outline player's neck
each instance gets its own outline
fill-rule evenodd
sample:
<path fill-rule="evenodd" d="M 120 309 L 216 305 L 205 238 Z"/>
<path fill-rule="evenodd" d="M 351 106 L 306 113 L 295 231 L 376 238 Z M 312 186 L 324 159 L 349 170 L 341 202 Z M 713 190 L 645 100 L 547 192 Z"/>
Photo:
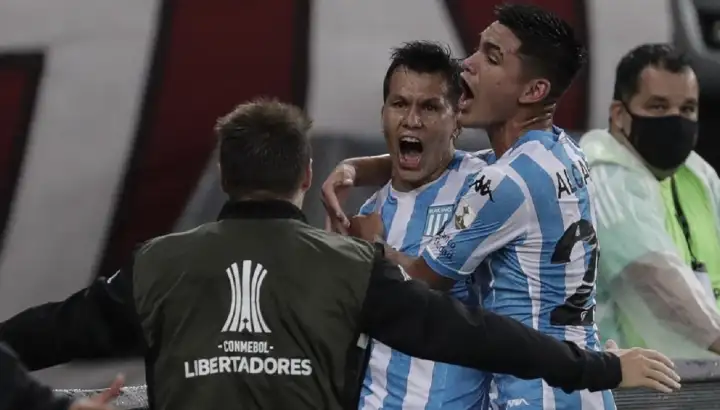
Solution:
<path fill-rule="evenodd" d="M 447 169 L 455 154 L 455 149 L 451 148 L 433 172 L 423 179 L 416 181 L 412 181 L 402 180 L 398 174 L 393 170 L 391 181 L 392 188 L 400 192 L 408 192 L 422 187 L 440 178 Z"/>
<path fill-rule="evenodd" d="M 516 143 L 519 138 L 529 131 L 536 130 L 551 131 L 553 121 L 552 117 L 539 119 L 532 114 L 521 112 L 515 117 L 503 123 L 489 126 L 486 129 L 491 145 L 495 154 L 496 158 L 500 158 L 505 153 Z"/>
<path fill-rule="evenodd" d="M 235 202 L 250 201 L 283 201 L 291 203 L 300 209 L 302 209 L 304 200 L 305 192 L 301 191 L 285 196 L 267 191 L 258 191 L 241 195 L 230 195 L 230 200 Z"/>

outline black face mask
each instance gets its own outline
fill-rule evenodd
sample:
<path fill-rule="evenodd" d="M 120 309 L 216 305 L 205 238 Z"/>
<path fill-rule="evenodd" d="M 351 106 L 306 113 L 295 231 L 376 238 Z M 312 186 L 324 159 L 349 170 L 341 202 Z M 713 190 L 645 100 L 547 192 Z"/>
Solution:
<path fill-rule="evenodd" d="M 626 108 L 632 119 L 632 124 L 630 135 L 626 135 L 629 141 L 643 159 L 650 165 L 661 170 L 672 170 L 682 165 L 696 145 L 697 139 L 697 122 L 678 115 L 657 117 L 641 116 L 633 114 Z"/>

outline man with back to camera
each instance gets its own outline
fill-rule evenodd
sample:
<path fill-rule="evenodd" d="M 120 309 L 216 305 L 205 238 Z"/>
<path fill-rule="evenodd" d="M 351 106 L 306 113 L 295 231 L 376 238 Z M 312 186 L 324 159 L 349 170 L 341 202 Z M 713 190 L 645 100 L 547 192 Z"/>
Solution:
<path fill-rule="evenodd" d="M 388 247 L 387 254 L 402 265 L 411 277 L 423 280 L 436 289 L 449 289 L 457 280 L 465 280 L 478 269 L 477 279 L 483 284 L 483 303 L 486 308 L 511 317 L 558 339 L 572 341 L 591 349 L 600 349 L 595 323 L 595 283 L 598 248 L 587 166 L 584 156 L 572 139 L 552 124 L 552 118 L 540 120 L 529 126 L 519 124 L 553 108 L 585 62 L 585 49 L 575 40 L 572 28 L 552 13 L 531 5 L 504 5 L 497 9 L 497 20 L 482 33 L 478 50 L 464 61 L 465 92 L 460 103 L 460 122 L 463 127 L 486 128 L 494 153 L 487 158 L 489 164 L 476 177 L 469 192 L 457 204 L 454 217 L 430 242 L 419 258 L 410 258 Z M 497 406 L 522 406 L 535 409 L 615 408 L 611 391 L 565 393 L 539 380 L 522 380 L 506 375 L 495 375 L 498 392 Z M 385 157 L 351 159 L 340 165 L 322 187 L 326 203 L 338 229 L 347 229 L 351 223 L 343 216 L 334 191 L 349 184 L 376 185 L 388 178 L 389 159 Z M 366 239 L 382 236 L 384 227 L 378 216 L 354 219 L 358 227 L 352 229 Z"/>
<path fill-rule="evenodd" d="M 599 266 L 598 301 L 605 309 L 599 324 L 604 337 L 612 337 L 622 345 L 649 346 L 670 355 L 689 359 L 710 358 L 720 353 L 720 319 L 715 298 L 720 287 L 720 180 L 712 167 L 693 151 L 696 143 L 699 93 L 698 81 L 686 56 L 668 44 L 644 44 L 628 52 L 617 65 L 613 101 L 610 106 L 609 130 L 591 130 L 579 141 L 588 158 L 595 188 L 598 214 L 598 235 L 604 249 Z"/>
<path fill-rule="evenodd" d="M 145 353 L 149 401 L 154 409 L 227 409 L 231 403 L 250 409 L 327 409 L 356 408 L 364 355 L 356 345 L 361 332 L 413 356 L 529 378 L 544 377 L 550 384 L 567 390 L 643 386 L 664 390 L 678 388 L 671 361 L 655 351 L 636 349 L 606 353 L 585 351 L 572 343 L 557 341 L 507 317 L 465 307 L 446 295 L 428 290 L 421 282 L 408 280 L 398 266 L 385 260 L 383 247 L 308 226 L 300 209 L 312 177 L 308 121 L 298 108 L 275 102 L 260 101 L 243 104 L 217 122 L 222 186 L 229 198 L 218 219 L 193 230 L 152 239 L 141 246 L 129 263 L 110 279 L 99 281 L 62 302 L 43 305 L 19 314 L 0 327 L 1 338 L 24 349 L 22 355 L 31 359 L 38 352 L 46 363 L 72 357 L 80 349 L 88 349 L 84 356 L 117 348 L 122 351 L 141 351 Z M 137 331 L 111 344 L 116 332 Z M 42 338 L 31 342 L 33 350 L 22 344 L 29 336 Z"/>

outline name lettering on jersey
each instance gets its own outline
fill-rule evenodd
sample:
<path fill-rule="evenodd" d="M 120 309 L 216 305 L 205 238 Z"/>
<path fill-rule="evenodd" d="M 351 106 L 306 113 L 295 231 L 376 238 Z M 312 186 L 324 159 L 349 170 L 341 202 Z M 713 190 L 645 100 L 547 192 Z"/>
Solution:
<path fill-rule="evenodd" d="M 231 294 L 227 317 L 217 337 L 208 337 L 208 340 L 216 340 L 229 333 L 237 337 L 247 336 L 248 340 L 223 340 L 216 348 L 223 352 L 214 357 L 204 357 L 184 362 L 185 379 L 224 373 L 228 374 L 232 373 L 273 375 L 310 376 L 313 372 L 313 367 L 310 359 L 299 357 L 277 357 L 273 354 L 275 349 L 267 338 L 272 333 L 266 322 L 261 309 L 260 299 L 262 286 L 268 271 L 263 265 L 246 259 L 242 264 L 242 273 L 237 262 L 226 269 Z"/>
<path fill-rule="evenodd" d="M 586 186 L 590 180 L 590 173 L 587 165 L 584 160 L 579 160 L 572 163 L 570 167 L 562 172 L 556 172 L 557 188 L 557 198 L 559 199 L 564 195 L 571 195 Z"/>
<path fill-rule="evenodd" d="M 492 181 L 483 174 L 480 178 L 473 182 L 471 185 L 477 193 L 478 193 L 482 196 L 488 196 L 490 200 L 494 202 L 492 194 L 492 189 L 491 185 Z"/>

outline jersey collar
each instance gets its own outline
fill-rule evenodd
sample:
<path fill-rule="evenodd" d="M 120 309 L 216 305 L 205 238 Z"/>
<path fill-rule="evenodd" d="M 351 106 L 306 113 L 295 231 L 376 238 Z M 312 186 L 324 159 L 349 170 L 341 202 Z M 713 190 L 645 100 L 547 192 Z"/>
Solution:
<path fill-rule="evenodd" d="M 247 201 L 229 201 L 225 203 L 217 218 L 218 220 L 231 219 L 294 219 L 307 223 L 306 217 L 301 210 L 294 205 L 287 201 L 279 200 L 249 200 Z"/>

